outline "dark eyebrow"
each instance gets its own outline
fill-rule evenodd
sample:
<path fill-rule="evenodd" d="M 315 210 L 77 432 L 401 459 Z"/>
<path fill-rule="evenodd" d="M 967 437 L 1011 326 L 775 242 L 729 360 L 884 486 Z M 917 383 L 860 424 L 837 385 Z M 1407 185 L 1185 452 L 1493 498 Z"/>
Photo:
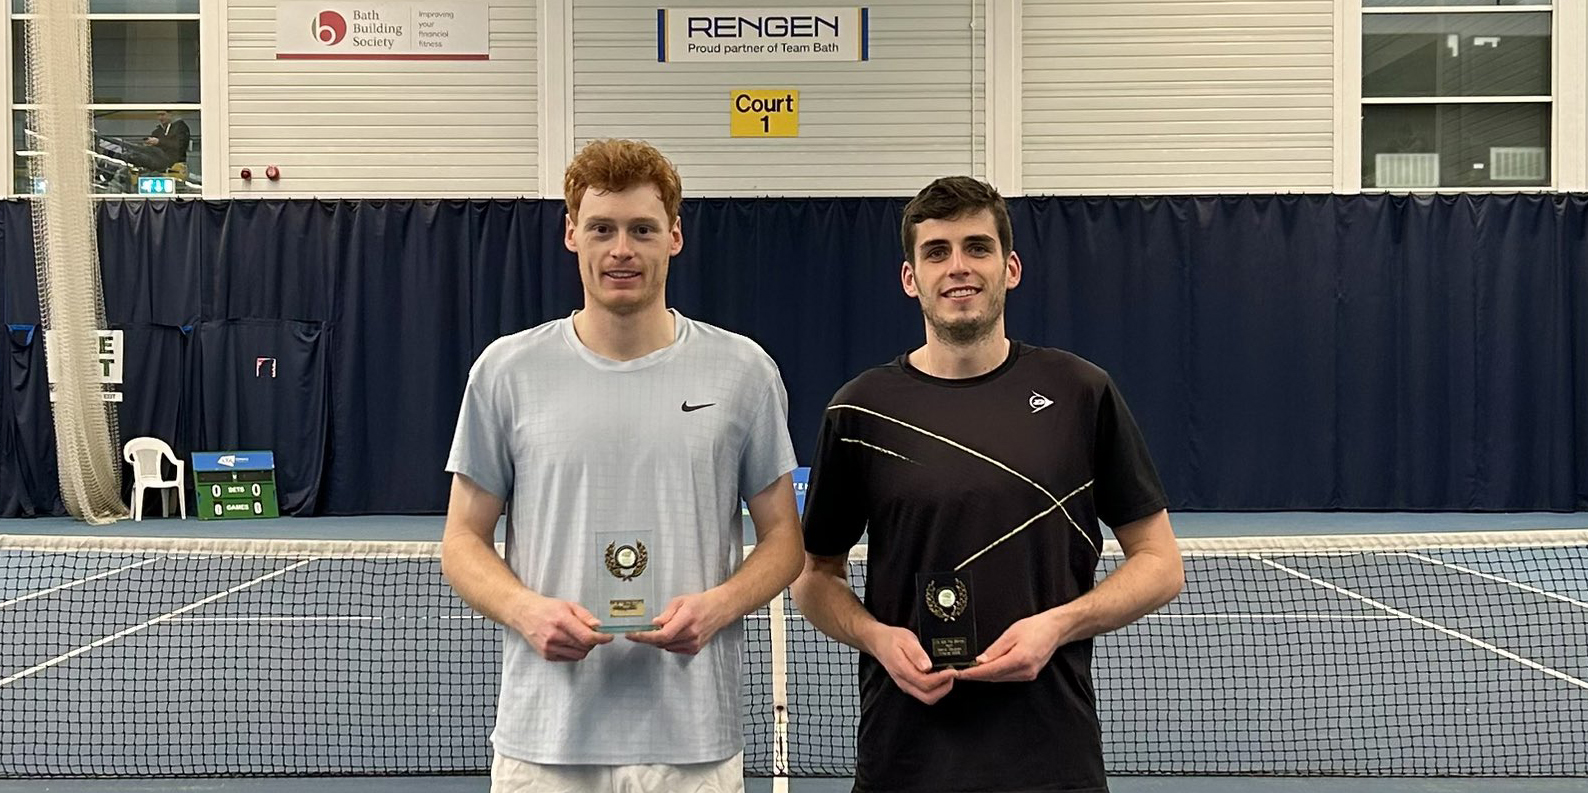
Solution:
<path fill-rule="evenodd" d="M 990 245 L 995 243 L 994 238 L 988 235 L 982 234 L 974 234 L 964 238 L 965 243 L 979 243 Z M 932 238 L 924 241 L 920 243 L 921 248 L 928 248 L 937 245 L 950 245 L 950 240 L 943 238 Z"/>

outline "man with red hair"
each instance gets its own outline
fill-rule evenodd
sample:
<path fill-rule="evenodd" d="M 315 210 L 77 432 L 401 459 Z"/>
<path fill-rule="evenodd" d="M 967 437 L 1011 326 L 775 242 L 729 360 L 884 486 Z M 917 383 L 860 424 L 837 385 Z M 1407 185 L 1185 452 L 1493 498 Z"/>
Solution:
<path fill-rule="evenodd" d="M 494 791 L 743 791 L 740 697 L 741 618 L 766 603 L 796 578 L 804 557 L 791 477 L 796 462 L 786 426 L 787 396 L 776 366 L 754 342 L 666 308 L 668 261 L 682 249 L 680 176 L 661 152 L 643 142 L 611 140 L 586 145 L 566 171 L 566 246 L 577 255 L 585 306 L 571 315 L 500 339 L 486 348 L 471 370 L 447 467 L 454 476 L 443 544 L 443 573 L 468 604 L 507 628 L 492 777 Z M 655 604 L 606 599 L 608 570 L 614 578 L 648 577 Z M 739 499 L 746 499 L 758 534 L 756 550 L 743 560 Z M 498 555 L 492 542 L 498 517 L 510 502 L 506 557 Z M 633 619 L 637 611 L 650 622 L 614 643 L 617 618 Z M 623 532 L 623 548 L 601 552 L 611 532 Z"/>

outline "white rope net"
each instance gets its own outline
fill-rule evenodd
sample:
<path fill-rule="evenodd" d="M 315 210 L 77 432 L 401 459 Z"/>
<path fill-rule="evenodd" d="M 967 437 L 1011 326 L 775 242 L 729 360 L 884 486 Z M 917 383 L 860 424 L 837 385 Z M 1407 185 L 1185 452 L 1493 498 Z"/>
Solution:
<path fill-rule="evenodd" d="M 28 10 L 34 17 L 26 23 L 27 98 L 35 108 L 28 113 L 28 126 L 35 134 L 30 146 L 41 153 L 30 160 L 30 175 L 43 190 L 34 196 L 32 214 L 41 320 L 46 331 L 45 345 L 54 375 L 53 410 L 61 490 L 69 513 L 92 524 L 110 523 L 129 514 L 120 497 L 119 443 L 114 405 L 103 398 L 97 331 L 106 327 L 91 191 L 93 145 L 90 104 L 90 55 L 87 0 L 29 0 Z"/>

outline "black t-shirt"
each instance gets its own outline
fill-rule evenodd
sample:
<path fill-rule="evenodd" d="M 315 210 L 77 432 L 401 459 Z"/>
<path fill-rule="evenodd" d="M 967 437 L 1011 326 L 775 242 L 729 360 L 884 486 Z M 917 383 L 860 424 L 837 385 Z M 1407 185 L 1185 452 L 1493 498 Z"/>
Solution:
<path fill-rule="evenodd" d="M 1105 371 L 1070 353 L 1013 342 L 1006 362 L 983 376 L 959 380 L 936 379 L 910 366 L 905 356 L 863 373 L 840 389 L 825 412 L 804 516 L 806 549 L 820 556 L 844 556 L 865 531 L 869 540 L 865 606 L 883 624 L 916 628 L 918 604 L 916 573 L 951 570 L 982 550 L 964 569 L 971 572 L 978 654 L 1015 621 L 1073 600 L 1092 588 L 1103 540 L 1098 520 L 1116 527 L 1161 511 L 1167 502 L 1143 439 L 1121 396 Z M 1106 791 L 1099 726 L 1090 674 L 1092 643 L 1088 639 L 1063 646 L 1031 683 L 957 682 L 949 695 L 930 707 L 905 694 L 870 655 L 860 656 L 860 715 L 856 791 Z"/>

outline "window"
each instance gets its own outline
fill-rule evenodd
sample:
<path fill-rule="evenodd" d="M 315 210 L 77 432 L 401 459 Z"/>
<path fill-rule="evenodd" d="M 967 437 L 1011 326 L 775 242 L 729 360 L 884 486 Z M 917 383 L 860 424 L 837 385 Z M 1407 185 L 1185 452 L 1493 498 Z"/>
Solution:
<path fill-rule="evenodd" d="M 198 15 L 200 11 L 200 0 L 89 0 L 89 13 L 94 14 L 187 14 Z M 12 11 L 14 15 L 22 15 L 26 13 L 26 0 L 12 0 Z"/>
<path fill-rule="evenodd" d="M 199 141 L 200 111 L 170 111 L 171 124 L 168 133 L 172 141 L 164 150 L 148 144 L 150 133 L 158 128 L 158 111 L 139 110 L 94 110 L 93 188 L 96 193 L 108 195 L 142 194 L 147 195 L 187 194 L 198 193 L 202 184 Z M 37 142 L 28 126 L 25 109 L 13 111 L 14 194 L 41 193 L 45 186 L 34 181 L 28 160 L 37 155 Z M 189 144 L 180 160 L 174 156 L 185 136 Z"/>
<path fill-rule="evenodd" d="M 90 0 L 89 36 L 92 53 L 92 86 L 94 188 L 97 193 L 161 195 L 202 191 L 201 75 L 198 0 Z M 48 187 L 34 179 L 29 166 L 39 145 L 28 124 L 26 25 L 25 0 L 11 0 L 13 69 L 12 113 L 13 191 L 32 194 Z"/>
<path fill-rule="evenodd" d="M 1367 189 L 1494 188 L 1547 186 L 1551 184 L 1550 155 L 1553 106 L 1551 0 L 1364 0 L 1362 32 L 1362 186 Z"/>

